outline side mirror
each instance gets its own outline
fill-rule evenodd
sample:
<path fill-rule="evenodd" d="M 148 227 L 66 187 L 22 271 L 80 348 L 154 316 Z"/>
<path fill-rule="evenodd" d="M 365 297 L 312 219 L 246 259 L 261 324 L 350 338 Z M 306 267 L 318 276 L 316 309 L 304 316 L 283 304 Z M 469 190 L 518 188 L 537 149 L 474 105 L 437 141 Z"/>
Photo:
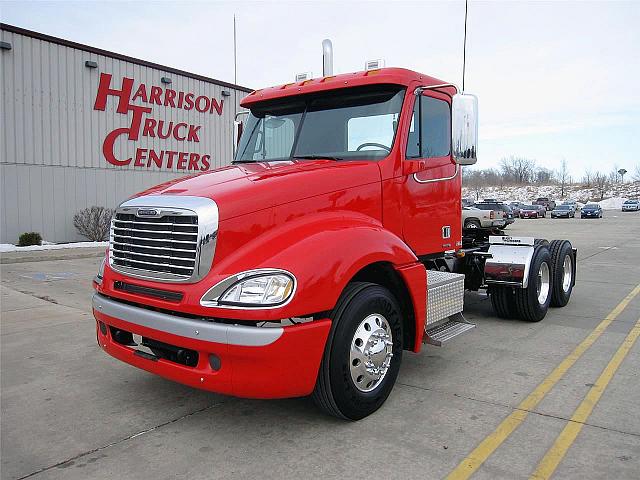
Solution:
<path fill-rule="evenodd" d="M 234 122 L 234 157 L 237 150 L 238 145 L 243 131 L 243 124 L 242 117 L 249 114 L 247 112 L 240 112 L 236 114 Z"/>
<path fill-rule="evenodd" d="M 457 94 L 453 96 L 452 107 L 452 152 L 455 162 L 460 165 L 471 165 L 475 164 L 477 160 L 478 126 L 478 103 L 476 95 L 466 94 Z"/>

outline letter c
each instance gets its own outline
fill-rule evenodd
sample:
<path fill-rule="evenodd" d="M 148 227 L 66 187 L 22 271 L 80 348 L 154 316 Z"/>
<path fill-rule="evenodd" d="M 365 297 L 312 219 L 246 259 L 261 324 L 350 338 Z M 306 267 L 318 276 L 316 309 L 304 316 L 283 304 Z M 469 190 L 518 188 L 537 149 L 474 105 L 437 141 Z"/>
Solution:
<path fill-rule="evenodd" d="M 124 166 L 130 164 L 131 160 L 131 157 L 125 160 L 118 160 L 115 156 L 113 152 L 114 144 L 117 137 L 121 135 L 129 133 L 129 128 L 120 128 L 114 130 L 108 134 L 105 138 L 103 145 L 103 154 L 106 160 L 110 163 L 117 166 Z"/>

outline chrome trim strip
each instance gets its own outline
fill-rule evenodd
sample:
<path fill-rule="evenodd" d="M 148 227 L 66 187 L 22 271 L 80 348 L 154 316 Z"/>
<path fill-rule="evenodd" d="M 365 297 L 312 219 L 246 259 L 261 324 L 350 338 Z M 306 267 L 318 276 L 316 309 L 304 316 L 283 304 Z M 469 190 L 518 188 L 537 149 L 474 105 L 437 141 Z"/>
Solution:
<path fill-rule="evenodd" d="M 192 339 L 231 345 L 244 346 L 266 346 L 278 340 L 283 334 L 283 327 L 273 327 L 265 328 L 226 324 L 190 319 L 158 312 L 117 302 L 95 292 L 92 299 L 93 309 L 108 316 L 141 326 Z"/>
<path fill-rule="evenodd" d="M 460 92 L 460 90 L 457 85 L 450 83 L 442 83 L 444 84 L 440 84 L 428 86 L 419 86 L 414 90 L 414 94 L 417 96 L 422 94 L 425 90 L 434 90 L 442 88 L 451 87 L 455 88 L 456 89 L 456 93 Z M 448 94 L 445 92 L 439 92 L 441 93 Z"/>
<path fill-rule="evenodd" d="M 211 199 L 203 197 L 180 195 L 150 195 L 133 198 L 124 202 L 116 209 L 116 214 L 120 213 L 138 215 L 138 210 L 152 209 L 157 213 L 152 217 L 157 218 L 167 215 L 177 216 L 182 215 L 198 216 L 197 233 L 179 232 L 168 232 L 196 236 L 197 240 L 189 241 L 177 240 L 172 243 L 195 245 L 195 263 L 192 275 L 163 272 L 119 265 L 113 263 L 117 256 L 109 256 L 109 266 L 115 271 L 133 277 L 170 283 L 194 283 L 205 277 L 211 268 L 215 252 L 219 222 L 219 212 L 217 204 Z M 116 250 L 114 244 L 124 245 L 129 244 L 118 239 L 126 238 L 158 242 L 167 241 L 160 238 L 133 237 L 122 234 L 127 228 L 115 227 L 115 215 L 112 223 L 110 235 L 110 247 Z M 178 269 L 191 270 L 191 266 L 171 265 Z M 153 262 L 133 261 L 139 264 L 149 263 L 153 266 Z M 155 233 L 165 233 L 160 231 L 151 231 Z M 138 244 L 138 248 L 147 248 Z M 140 218 L 151 218 L 149 215 Z"/>
<path fill-rule="evenodd" d="M 228 277 L 222 280 L 205 292 L 200 301 L 200 305 L 211 308 L 238 309 L 262 310 L 267 309 L 281 308 L 291 302 L 297 290 L 297 279 L 292 273 L 286 270 L 273 268 L 262 268 L 242 272 Z M 292 278 L 294 283 L 292 291 L 286 301 L 280 304 L 274 305 L 257 306 L 249 305 L 233 305 L 219 304 L 218 299 L 223 294 L 234 284 L 249 276 L 269 275 L 272 274 L 283 274 Z"/>
<path fill-rule="evenodd" d="M 417 173 L 414 173 L 413 176 L 414 180 L 418 183 L 424 184 L 427 183 L 431 183 L 435 182 L 446 181 L 454 179 L 458 174 L 459 172 L 459 166 L 456 162 L 455 167 L 455 171 L 453 175 L 449 177 L 436 178 L 436 179 L 421 180 L 417 177 Z"/>

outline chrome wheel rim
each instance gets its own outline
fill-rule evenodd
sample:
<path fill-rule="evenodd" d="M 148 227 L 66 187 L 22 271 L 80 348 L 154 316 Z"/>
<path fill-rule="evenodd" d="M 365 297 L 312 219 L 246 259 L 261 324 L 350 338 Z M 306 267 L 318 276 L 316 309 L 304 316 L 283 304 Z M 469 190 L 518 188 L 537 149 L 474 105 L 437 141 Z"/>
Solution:
<path fill-rule="evenodd" d="M 550 289 L 550 275 L 548 263 L 544 262 L 540 266 L 538 274 L 537 295 L 538 301 L 541 306 L 546 303 Z"/>
<path fill-rule="evenodd" d="M 564 292 L 567 293 L 570 288 L 572 280 L 572 260 L 571 255 L 566 255 L 563 264 L 563 276 L 562 287 Z"/>
<path fill-rule="evenodd" d="M 390 326 L 386 318 L 379 314 L 370 314 L 359 325 L 355 332 L 351 343 L 349 363 L 351 378 L 356 388 L 362 392 L 369 392 L 373 390 L 382 382 L 388 371 L 392 359 L 393 338 Z"/>
<path fill-rule="evenodd" d="M 473 229 L 477 229 L 478 227 L 476 223 L 474 222 L 468 222 L 466 228 Z"/>

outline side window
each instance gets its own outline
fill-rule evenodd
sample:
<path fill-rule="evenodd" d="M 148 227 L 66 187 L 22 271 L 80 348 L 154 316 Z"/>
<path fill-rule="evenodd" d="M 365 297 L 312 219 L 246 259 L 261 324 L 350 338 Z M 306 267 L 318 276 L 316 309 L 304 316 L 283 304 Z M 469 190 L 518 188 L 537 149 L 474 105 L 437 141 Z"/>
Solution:
<path fill-rule="evenodd" d="M 450 152 L 451 134 L 451 123 L 449 103 L 423 95 L 415 102 L 413 116 L 408 138 L 406 153 L 407 158 L 430 158 L 448 156 Z"/>

